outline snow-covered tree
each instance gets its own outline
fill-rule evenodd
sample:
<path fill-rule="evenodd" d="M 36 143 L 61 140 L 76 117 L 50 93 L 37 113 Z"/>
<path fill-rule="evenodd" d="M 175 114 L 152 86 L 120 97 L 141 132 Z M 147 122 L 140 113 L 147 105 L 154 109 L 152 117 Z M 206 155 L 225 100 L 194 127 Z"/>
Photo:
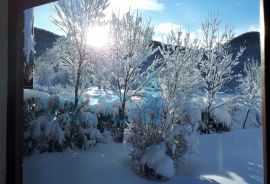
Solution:
<path fill-rule="evenodd" d="M 206 126 L 207 132 L 209 128 L 208 125 L 211 111 L 215 108 L 214 105 L 214 101 L 217 94 L 225 83 L 230 81 L 233 77 L 233 67 L 239 63 L 239 58 L 243 53 L 245 49 L 244 47 L 240 47 L 238 52 L 234 55 L 230 50 L 230 40 L 234 37 L 233 30 L 230 26 L 227 25 L 224 27 L 221 26 L 221 22 L 217 15 L 210 13 L 208 17 L 202 22 L 202 45 L 204 54 L 199 66 L 203 83 L 203 88 L 206 93 L 206 100 L 207 98 L 204 120 Z"/>
<path fill-rule="evenodd" d="M 125 114 L 126 102 L 132 98 L 132 96 L 138 95 L 139 91 L 153 78 L 149 74 L 149 70 L 143 70 L 142 66 L 149 56 L 153 55 L 155 51 L 152 46 L 153 44 L 152 39 L 153 33 L 153 28 L 150 24 L 150 22 L 144 22 L 140 14 L 129 11 L 122 16 L 113 13 L 112 18 L 110 25 L 110 39 L 109 46 L 103 69 L 101 76 L 103 87 L 112 90 L 119 98 L 121 105 L 120 109 L 119 114 L 121 121 L 125 119 Z"/>
<path fill-rule="evenodd" d="M 245 64 L 244 68 L 244 72 L 243 76 L 240 81 L 241 83 L 241 87 L 244 94 L 242 100 L 243 98 L 244 102 L 248 107 L 248 108 L 245 120 L 243 124 L 243 128 L 245 128 L 245 125 L 250 111 L 252 107 L 254 107 L 260 109 L 261 107 L 261 102 L 262 98 L 261 93 L 262 84 L 261 77 L 261 70 L 259 65 L 257 61 L 252 58 L 252 59 L 247 61 Z"/>
<path fill-rule="evenodd" d="M 201 53 L 199 50 L 198 41 L 195 39 L 191 40 L 190 33 L 187 33 L 182 30 L 172 31 L 170 33 L 166 38 L 167 45 L 162 45 L 161 51 L 162 57 L 161 61 L 162 65 L 158 71 L 157 69 L 157 75 L 159 80 L 161 91 L 162 96 L 166 103 L 167 114 L 166 115 L 166 121 L 173 123 L 180 123 L 182 118 L 182 112 L 181 103 L 191 98 L 193 90 L 195 85 L 198 85 L 199 81 L 198 63 L 201 58 Z"/>
<path fill-rule="evenodd" d="M 152 146 L 161 148 L 157 150 L 152 150 L 154 155 L 161 151 L 167 158 L 169 165 L 173 167 L 181 162 L 184 162 L 189 155 L 195 152 L 197 146 L 196 135 L 198 125 L 201 115 L 200 111 L 194 109 L 194 105 L 188 101 L 192 98 L 192 94 L 195 84 L 198 84 L 199 75 L 198 71 L 198 62 L 202 57 L 197 40 L 191 38 L 189 33 L 185 33 L 182 29 L 170 33 L 165 40 L 167 44 L 162 44 L 160 50 L 162 57 L 154 62 L 152 67 L 155 68 L 155 74 L 157 85 L 161 88 L 162 100 L 162 104 L 156 98 L 154 103 L 149 103 L 150 107 L 148 114 L 143 113 L 145 106 L 138 107 L 138 115 L 125 131 L 125 141 L 132 146 L 130 155 L 132 160 L 134 170 L 140 174 L 147 177 L 153 177 L 158 178 L 158 174 L 163 177 L 167 175 L 156 168 L 159 163 L 150 163 L 146 155 L 148 151 Z M 149 121 L 154 119 L 159 118 L 159 121 Z M 142 116 L 149 116 L 149 118 L 141 117 Z M 155 107 L 159 107 L 152 112 Z M 152 168 L 153 172 L 149 172 Z"/>
<path fill-rule="evenodd" d="M 64 48 L 60 51 L 63 66 L 69 71 L 72 76 L 74 88 L 75 99 L 74 104 L 75 108 L 77 107 L 80 95 L 83 91 L 86 86 L 86 82 L 92 79 L 88 79 L 89 67 L 87 62 L 91 62 L 90 57 L 89 50 L 86 43 L 87 37 L 87 32 L 89 29 L 89 27 L 101 21 L 104 16 L 103 11 L 107 8 L 108 4 L 108 0 L 59 0 L 53 5 L 56 15 L 52 17 L 54 24 L 64 31 L 66 35 L 66 39 L 62 39 L 59 44 Z M 85 73 L 87 76 L 85 77 Z"/>
<path fill-rule="evenodd" d="M 49 89 L 51 87 L 57 86 L 61 86 L 66 87 L 71 85 L 69 77 L 73 77 L 69 75 L 69 71 L 65 70 L 60 66 L 61 62 L 61 58 L 60 57 L 65 54 L 66 50 L 61 50 L 61 46 L 63 38 L 60 38 L 53 46 L 53 47 L 47 50 L 41 56 L 37 58 L 35 63 L 34 66 L 33 78 L 34 86 L 35 89 L 42 89 L 43 91 L 50 92 L 45 89 Z M 64 46 L 68 47 L 68 44 Z"/>

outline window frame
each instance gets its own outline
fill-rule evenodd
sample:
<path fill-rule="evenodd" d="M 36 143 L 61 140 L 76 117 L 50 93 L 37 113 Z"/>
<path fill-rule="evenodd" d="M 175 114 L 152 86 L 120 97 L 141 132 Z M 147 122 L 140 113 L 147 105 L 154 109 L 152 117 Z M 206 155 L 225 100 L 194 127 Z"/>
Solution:
<path fill-rule="evenodd" d="M 23 172 L 22 164 L 23 158 L 22 154 L 23 142 L 23 112 L 22 108 L 23 104 L 23 83 L 24 75 L 23 70 L 25 58 L 23 52 L 23 43 L 24 37 L 23 33 L 24 17 L 23 11 L 26 9 L 53 2 L 57 0 L 6 0 L 8 3 L 8 84 L 7 93 L 8 91 L 7 100 L 7 136 L 6 159 L 6 183 L 15 184 L 19 184 L 23 182 L 22 178 Z M 270 72 L 269 65 L 270 59 L 270 22 L 268 18 L 270 10 L 270 2 L 266 0 L 261 0 L 260 5 L 260 18 L 261 30 L 260 34 L 261 46 L 261 55 L 263 86 L 262 90 L 263 106 L 262 114 L 263 118 L 263 141 L 264 149 L 263 153 L 264 161 L 264 184 L 270 183 L 270 180 L 268 176 L 269 168 L 269 145 L 267 144 L 269 139 L 269 125 L 266 123 L 269 118 L 269 113 L 266 112 L 269 108 L 268 104 L 270 103 L 267 94 L 270 94 L 269 86 L 270 80 L 270 75 L 265 75 Z"/>

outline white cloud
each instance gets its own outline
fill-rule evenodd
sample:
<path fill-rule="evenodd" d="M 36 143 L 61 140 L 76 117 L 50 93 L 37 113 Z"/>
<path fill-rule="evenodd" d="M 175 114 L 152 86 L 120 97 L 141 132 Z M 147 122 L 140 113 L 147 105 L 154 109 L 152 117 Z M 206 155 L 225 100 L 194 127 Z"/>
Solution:
<path fill-rule="evenodd" d="M 248 27 L 248 31 L 260 31 L 260 26 L 258 25 L 251 25 Z"/>
<path fill-rule="evenodd" d="M 159 24 L 155 27 L 155 32 L 157 33 L 161 33 L 165 34 L 164 33 L 166 34 L 170 32 L 172 30 L 176 30 L 182 28 L 182 25 L 172 23 L 168 22 L 163 23 Z"/>
<path fill-rule="evenodd" d="M 162 11 L 164 8 L 164 4 L 158 2 L 158 0 L 109 0 L 110 4 L 110 5 L 107 10 L 110 14 L 112 10 L 117 11 L 121 10 L 119 11 L 122 13 L 127 12 L 130 8 L 133 9 L 143 10 L 152 11 Z"/>
<path fill-rule="evenodd" d="M 176 31 L 177 30 L 181 30 L 183 32 L 182 36 L 183 40 L 189 31 L 191 40 L 195 40 L 195 39 L 200 37 L 202 33 L 201 29 L 196 30 L 193 32 L 191 32 L 184 28 L 183 25 L 171 23 L 172 22 L 164 22 L 166 23 L 161 23 L 156 26 L 155 29 L 155 34 L 153 38 L 154 40 L 161 41 L 165 43 L 166 43 L 166 37 L 170 32 L 172 30 Z"/>

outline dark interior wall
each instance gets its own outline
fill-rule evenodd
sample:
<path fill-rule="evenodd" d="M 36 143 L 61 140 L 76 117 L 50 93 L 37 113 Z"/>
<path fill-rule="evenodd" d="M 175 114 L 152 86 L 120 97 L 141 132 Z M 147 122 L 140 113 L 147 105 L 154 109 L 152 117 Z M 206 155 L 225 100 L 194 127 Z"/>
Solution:
<path fill-rule="evenodd" d="M 7 62 L 8 38 L 8 6 L 8 0 L 1 0 L 0 3 L 0 184 L 5 183 L 6 167 L 6 126 L 7 120 L 6 122 L 7 98 Z"/>
<path fill-rule="evenodd" d="M 8 0 L 8 70 L 8 74 L 7 109 L 7 134 L 6 161 L 6 183 L 17 184 L 22 183 L 22 155 L 23 133 L 23 115 L 22 111 L 23 101 L 23 70 L 25 57 L 23 52 L 24 38 L 23 30 L 24 24 L 24 12 L 23 1 L 19 0 Z"/>

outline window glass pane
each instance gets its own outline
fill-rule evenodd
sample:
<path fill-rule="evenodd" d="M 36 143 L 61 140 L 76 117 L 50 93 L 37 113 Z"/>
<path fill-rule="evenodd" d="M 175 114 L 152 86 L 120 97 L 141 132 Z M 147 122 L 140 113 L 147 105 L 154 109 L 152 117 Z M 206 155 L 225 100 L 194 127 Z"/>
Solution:
<path fill-rule="evenodd" d="M 25 67 L 24 112 L 24 154 L 23 173 L 24 183 L 31 184 L 124 183 L 151 183 L 164 180 L 168 183 L 223 183 L 247 183 L 258 184 L 263 183 L 262 101 L 261 92 L 260 32 L 259 21 L 259 1 L 255 0 L 246 1 L 224 0 L 183 0 L 179 1 L 153 0 L 124 1 L 114 0 L 59 0 L 61 1 L 25 10 L 25 42 L 24 51 L 27 61 Z"/>

